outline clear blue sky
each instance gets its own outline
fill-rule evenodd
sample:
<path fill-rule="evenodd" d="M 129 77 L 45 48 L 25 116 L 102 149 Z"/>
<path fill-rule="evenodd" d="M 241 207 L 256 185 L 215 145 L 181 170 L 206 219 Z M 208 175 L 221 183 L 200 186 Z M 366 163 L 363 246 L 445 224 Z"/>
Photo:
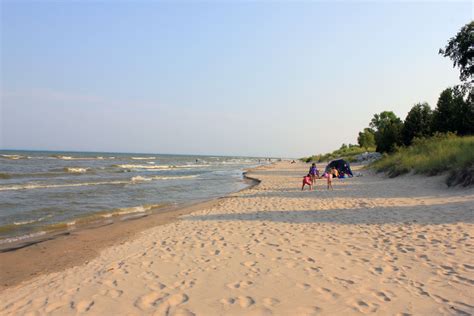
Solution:
<path fill-rule="evenodd" d="M 374 113 L 390 109 L 403 118 L 415 102 L 427 101 L 434 107 L 440 92 L 445 88 L 458 83 L 458 73 L 449 60 L 438 55 L 438 49 L 464 25 L 473 19 L 473 2 L 349 2 L 237 1 L 233 2 L 83 1 L 1 1 L 1 123 L 0 148 L 38 149 L 275 156 L 296 157 L 333 150 L 343 143 L 356 143 L 357 132 L 367 126 Z"/>

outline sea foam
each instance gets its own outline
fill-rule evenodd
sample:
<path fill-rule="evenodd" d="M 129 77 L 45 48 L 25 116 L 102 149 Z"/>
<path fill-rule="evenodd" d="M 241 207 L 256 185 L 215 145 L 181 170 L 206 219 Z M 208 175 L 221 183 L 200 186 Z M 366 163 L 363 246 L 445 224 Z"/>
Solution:
<path fill-rule="evenodd" d="M 27 158 L 25 156 L 17 155 L 11 155 L 4 154 L 0 155 L 1 158 L 9 159 L 14 160 L 23 159 Z"/>
<path fill-rule="evenodd" d="M 133 157 L 130 159 L 135 160 L 154 160 L 157 158 L 155 157 Z"/>
<path fill-rule="evenodd" d="M 64 168 L 64 171 L 71 173 L 86 173 L 90 168 L 71 167 L 66 167 L 68 168 Z"/>

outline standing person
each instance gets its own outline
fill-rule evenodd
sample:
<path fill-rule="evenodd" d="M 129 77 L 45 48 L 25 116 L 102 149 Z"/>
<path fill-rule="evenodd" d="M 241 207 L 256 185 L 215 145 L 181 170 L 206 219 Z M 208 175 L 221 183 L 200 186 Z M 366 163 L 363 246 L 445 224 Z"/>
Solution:
<path fill-rule="evenodd" d="M 327 171 L 327 187 L 328 191 L 329 189 L 333 190 L 332 184 L 333 172 L 335 170 L 331 169 L 328 173 Z"/>
<path fill-rule="evenodd" d="M 314 180 L 315 181 L 318 174 L 318 171 L 316 166 L 313 162 L 309 170 L 309 174 L 311 178 L 312 183 L 314 184 Z"/>
<path fill-rule="evenodd" d="M 310 186 L 309 187 L 310 192 L 313 188 L 313 185 L 310 174 L 309 174 L 307 175 L 303 178 L 302 189 L 301 189 L 303 192 L 305 185 L 306 185 Z"/>

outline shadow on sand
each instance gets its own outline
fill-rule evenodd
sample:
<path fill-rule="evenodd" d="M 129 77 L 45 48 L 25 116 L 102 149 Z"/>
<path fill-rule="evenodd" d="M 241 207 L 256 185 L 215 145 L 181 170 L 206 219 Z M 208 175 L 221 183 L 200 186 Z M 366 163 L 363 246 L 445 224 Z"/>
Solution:
<path fill-rule="evenodd" d="M 462 222 L 465 223 L 474 223 L 474 206 L 470 206 L 465 203 L 453 202 L 444 204 L 425 206 L 419 205 L 414 207 L 410 206 L 375 208 L 368 209 L 364 208 L 338 209 L 326 210 L 282 211 L 278 210 L 270 211 L 261 211 L 245 213 L 217 214 L 193 216 L 187 216 L 182 220 L 193 221 L 265 221 L 287 223 L 329 223 L 350 225 L 357 224 L 416 224 L 426 225 L 427 224 L 449 224 Z"/>

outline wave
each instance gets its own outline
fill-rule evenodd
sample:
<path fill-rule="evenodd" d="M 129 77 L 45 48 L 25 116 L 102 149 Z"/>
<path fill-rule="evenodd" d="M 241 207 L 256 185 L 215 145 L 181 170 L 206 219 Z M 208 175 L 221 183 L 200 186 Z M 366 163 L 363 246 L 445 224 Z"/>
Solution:
<path fill-rule="evenodd" d="M 20 155 L 15 155 L 1 154 L 0 157 L 1 158 L 13 160 L 25 159 L 28 157 Z"/>
<path fill-rule="evenodd" d="M 199 168 L 208 167 L 208 165 L 201 165 L 195 164 L 191 165 L 146 165 L 126 164 L 122 164 L 120 165 L 114 165 L 112 166 L 124 169 L 135 169 L 156 170 L 177 169 L 182 169 Z"/>
<path fill-rule="evenodd" d="M 77 183 L 55 184 L 43 184 L 29 183 L 20 185 L 0 186 L 0 191 L 25 190 L 30 189 L 43 189 L 50 188 L 73 187 L 87 186 L 102 185 L 110 185 L 129 184 L 131 181 L 105 181 L 103 182 L 95 182 Z"/>
<path fill-rule="evenodd" d="M 132 160 L 154 160 L 157 158 L 155 157 L 131 157 Z"/>
<path fill-rule="evenodd" d="M 74 174 L 81 174 L 90 171 L 90 168 L 85 168 L 73 167 L 71 168 L 53 169 L 48 172 L 44 172 L 22 173 L 0 173 L 0 179 L 27 178 L 49 178 L 60 177 L 64 176 L 69 173 Z"/>
<path fill-rule="evenodd" d="M 120 185 L 135 184 L 141 182 L 156 180 L 171 180 L 192 178 L 196 178 L 198 175 L 189 175 L 187 176 L 161 176 L 145 177 L 137 176 L 133 177 L 129 180 L 118 180 L 108 181 L 94 182 L 74 183 L 54 184 L 32 183 L 13 185 L 4 186 L 0 186 L 0 191 L 9 191 L 20 190 L 39 189 L 58 188 L 71 187 L 92 186 L 103 185 Z"/>
<path fill-rule="evenodd" d="M 46 231 L 40 231 L 38 232 L 37 232 L 25 235 L 14 237 L 3 239 L 0 240 L 0 244 L 4 244 L 21 241 L 22 240 L 35 238 L 46 234 Z"/>
<path fill-rule="evenodd" d="M 126 164 L 121 164 L 119 165 L 113 165 L 113 167 L 116 167 L 124 169 L 170 169 L 171 167 L 172 166 L 160 165 L 144 165 Z"/>
<path fill-rule="evenodd" d="M 189 179 L 198 177 L 198 175 L 190 175 L 186 176 L 158 176 L 148 177 L 136 176 L 131 178 L 131 181 L 134 182 L 141 182 L 157 180 L 172 180 L 185 179 Z"/>
<path fill-rule="evenodd" d="M 20 221 L 15 221 L 14 220 L 13 225 L 17 226 L 21 226 L 30 224 L 40 222 L 44 220 L 53 216 L 54 215 L 50 214 L 49 215 L 41 217 L 36 219 Z"/>
<path fill-rule="evenodd" d="M 91 157 L 77 157 L 61 155 L 51 155 L 50 158 L 54 158 L 64 160 L 98 160 L 111 159 L 115 159 L 115 157 L 105 157 L 101 156 Z"/>
<path fill-rule="evenodd" d="M 16 226 L 20 226 L 30 224 L 38 221 L 36 220 L 28 220 L 24 221 L 16 221 L 12 223 Z"/>
<path fill-rule="evenodd" d="M 72 173 L 86 173 L 86 172 L 91 169 L 89 168 L 73 167 L 67 167 L 63 169 L 65 172 Z"/>
<path fill-rule="evenodd" d="M 118 216 L 131 214 L 138 213 L 144 213 L 148 212 L 153 208 L 159 206 L 157 205 L 142 205 L 138 206 L 125 208 L 119 208 L 111 211 L 104 214 L 99 215 L 104 218 L 109 218 L 114 216 Z"/>

